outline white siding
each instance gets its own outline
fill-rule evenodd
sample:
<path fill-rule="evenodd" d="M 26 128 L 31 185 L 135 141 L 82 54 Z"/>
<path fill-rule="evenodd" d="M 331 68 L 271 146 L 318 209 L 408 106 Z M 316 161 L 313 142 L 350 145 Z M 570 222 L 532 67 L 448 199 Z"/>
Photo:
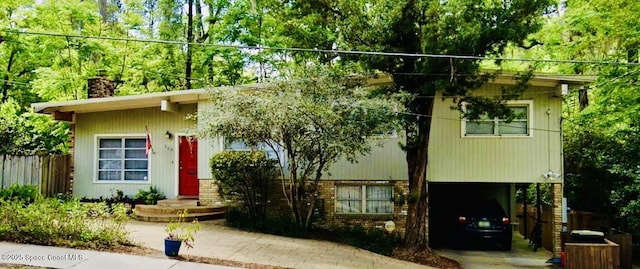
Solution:
<path fill-rule="evenodd" d="M 429 159 L 427 177 L 430 182 L 485 182 L 510 183 L 545 182 L 542 174 L 550 170 L 561 173 L 561 135 L 560 131 L 561 108 L 561 99 L 555 88 L 532 87 L 521 100 L 533 100 L 533 129 L 531 137 L 462 137 L 461 132 L 460 112 L 450 109 L 452 105 L 451 99 L 436 98 L 433 119 L 431 138 L 429 148 Z M 500 85 L 487 85 L 477 94 L 501 94 Z"/>
<path fill-rule="evenodd" d="M 75 153 L 74 158 L 75 165 L 74 196 L 96 198 L 101 196 L 110 197 L 118 188 L 128 195 L 134 195 L 140 189 L 147 189 L 151 185 L 155 185 L 168 197 L 173 197 L 177 194 L 176 185 L 177 180 L 175 170 L 176 162 L 175 158 L 177 150 L 175 141 L 177 133 L 190 133 L 195 126 L 195 121 L 186 119 L 187 116 L 196 113 L 196 104 L 181 105 L 179 113 L 162 112 L 159 107 L 150 108 L 132 109 L 108 112 L 85 113 L 76 115 Z M 145 135 L 145 126 L 148 126 L 151 137 L 153 151 L 150 155 L 149 181 L 142 183 L 125 183 L 94 182 L 96 150 L 96 135 Z M 175 135 L 170 139 L 166 138 L 165 134 L 167 131 Z"/>

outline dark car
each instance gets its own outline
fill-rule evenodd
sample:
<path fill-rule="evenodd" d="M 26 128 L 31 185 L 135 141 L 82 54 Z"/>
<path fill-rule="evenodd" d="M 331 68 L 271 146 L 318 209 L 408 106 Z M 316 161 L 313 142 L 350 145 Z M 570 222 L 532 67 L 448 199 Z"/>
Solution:
<path fill-rule="evenodd" d="M 453 234 L 458 244 L 465 244 L 476 243 L 497 245 L 503 250 L 510 250 L 512 243 L 512 229 L 510 224 L 510 220 L 501 206 L 495 199 L 488 200 L 479 200 L 469 201 L 460 206 L 457 211 L 455 228 Z"/>

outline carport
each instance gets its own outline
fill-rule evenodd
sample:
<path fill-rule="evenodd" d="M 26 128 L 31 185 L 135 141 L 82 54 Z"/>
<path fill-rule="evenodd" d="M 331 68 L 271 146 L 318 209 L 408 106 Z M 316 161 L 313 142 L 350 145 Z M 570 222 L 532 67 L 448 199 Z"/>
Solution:
<path fill-rule="evenodd" d="M 511 183 L 429 183 L 429 241 L 431 246 L 436 248 L 445 247 L 449 247 L 452 221 L 458 217 L 454 215 L 453 209 L 463 207 L 467 204 L 480 199 L 494 199 L 500 204 L 511 220 L 515 220 L 515 184 Z"/>

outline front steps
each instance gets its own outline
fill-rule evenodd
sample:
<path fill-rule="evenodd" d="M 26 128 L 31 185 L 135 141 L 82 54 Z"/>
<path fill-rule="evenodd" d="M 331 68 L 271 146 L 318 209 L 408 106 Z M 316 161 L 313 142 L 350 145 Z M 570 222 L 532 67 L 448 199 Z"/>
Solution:
<path fill-rule="evenodd" d="M 187 217 L 183 220 L 186 222 L 190 222 L 197 218 L 198 221 L 218 219 L 224 218 L 226 207 L 216 206 L 201 206 L 198 200 L 167 199 L 158 201 L 157 205 L 143 205 L 139 204 L 135 206 L 135 217 L 137 220 L 151 222 L 168 222 L 178 220 L 178 214 L 187 209 Z"/>

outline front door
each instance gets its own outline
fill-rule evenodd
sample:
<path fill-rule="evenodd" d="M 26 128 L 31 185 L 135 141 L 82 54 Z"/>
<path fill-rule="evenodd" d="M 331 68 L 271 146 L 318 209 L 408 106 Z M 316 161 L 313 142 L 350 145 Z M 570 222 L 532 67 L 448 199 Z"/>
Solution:
<path fill-rule="evenodd" d="M 191 138 L 184 136 L 179 136 L 179 195 L 190 196 L 195 196 L 199 195 L 199 183 L 197 173 L 197 141 L 195 138 Z"/>

